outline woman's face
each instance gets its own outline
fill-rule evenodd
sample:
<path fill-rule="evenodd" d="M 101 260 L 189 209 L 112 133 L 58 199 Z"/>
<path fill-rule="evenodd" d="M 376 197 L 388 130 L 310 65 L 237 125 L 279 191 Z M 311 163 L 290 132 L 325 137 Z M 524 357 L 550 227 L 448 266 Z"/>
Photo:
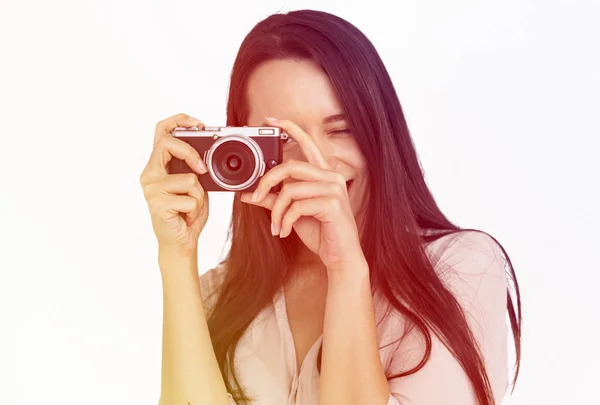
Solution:
<path fill-rule="evenodd" d="M 349 198 L 355 218 L 363 207 L 364 196 L 367 189 L 367 181 L 365 160 L 353 136 L 349 131 L 336 95 L 328 78 L 318 66 L 312 62 L 304 60 L 272 60 L 264 63 L 255 70 L 250 78 L 248 86 L 249 118 L 247 126 L 265 126 L 265 117 L 271 117 L 293 121 L 309 134 L 321 151 L 325 158 L 335 171 L 343 175 L 347 182 Z M 289 159 L 307 161 L 298 144 L 292 141 L 284 145 L 283 156 L 284 162 Z M 291 179 L 283 183 L 295 181 Z"/>

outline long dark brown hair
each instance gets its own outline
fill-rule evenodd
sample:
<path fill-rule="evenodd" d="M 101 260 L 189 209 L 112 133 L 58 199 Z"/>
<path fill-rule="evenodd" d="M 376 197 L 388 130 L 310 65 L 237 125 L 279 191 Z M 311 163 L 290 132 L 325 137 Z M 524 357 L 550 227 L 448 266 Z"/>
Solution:
<path fill-rule="evenodd" d="M 435 333 L 459 362 L 470 380 L 480 405 L 493 405 L 494 400 L 481 353 L 460 305 L 438 276 L 425 252 L 425 244 L 448 234 L 465 230 L 450 222 L 438 207 L 426 183 L 397 94 L 384 65 L 372 43 L 352 24 L 332 14 L 308 9 L 270 16 L 257 24 L 246 37 L 241 45 L 232 70 L 227 107 L 227 125 L 236 126 L 246 125 L 248 117 L 247 91 L 249 77 L 262 62 L 275 59 L 299 59 L 312 61 L 319 65 L 329 78 L 343 108 L 350 129 L 368 163 L 369 190 L 364 227 L 361 231 L 361 244 L 370 269 L 372 290 L 381 291 L 389 301 L 425 339 L 425 356 L 415 368 L 390 378 L 413 374 L 424 366 L 431 353 L 431 332 Z M 249 401 L 232 370 L 237 343 L 254 318 L 273 300 L 274 296 L 290 274 L 289 267 L 300 242 L 295 232 L 285 239 L 273 238 L 270 232 L 270 212 L 264 208 L 240 202 L 240 194 L 235 194 L 230 232 L 231 247 L 225 260 L 228 271 L 217 302 L 209 317 L 208 323 L 215 352 L 228 389 L 240 404 Z M 515 384 L 520 365 L 521 311 L 519 288 L 510 259 L 500 244 L 507 262 L 508 276 L 514 287 L 514 299 L 507 289 L 508 311 L 516 348 Z M 318 366 L 320 372 L 322 346 L 319 351 Z M 229 382 L 227 376 L 233 376 L 233 387 Z M 434 232 L 423 236 L 423 229 Z"/>

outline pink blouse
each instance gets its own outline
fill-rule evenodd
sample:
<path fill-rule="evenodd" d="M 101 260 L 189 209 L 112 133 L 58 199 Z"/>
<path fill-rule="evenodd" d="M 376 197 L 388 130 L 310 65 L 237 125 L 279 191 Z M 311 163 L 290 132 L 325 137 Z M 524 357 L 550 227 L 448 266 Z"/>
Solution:
<path fill-rule="evenodd" d="M 455 295 L 465 310 L 472 329 L 481 347 L 496 402 L 500 405 L 508 385 L 507 354 L 508 328 L 506 319 L 507 289 L 504 258 L 499 247 L 489 236 L 476 232 L 468 231 L 443 237 L 428 245 L 426 249 L 440 277 Z M 317 405 L 319 378 L 316 362 L 322 336 L 317 340 L 307 354 L 299 370 L 296 365 L 294 342 L 288 321 L 284 293 L 282 287 L 271 302 L 253 321 L 242 337 L 236 349 L 235 360 L 239 380 L 248 395 L 257 399 L 255 405 Z M 432 333 L 432 349 L 430 359 L 422 369 L 413 375 L 389 379 L 390 395 L 386 405 L 476 405 L 477 401 L 469 380 L 457 361 L 436 336 Z M 379 354 L 388 376 L 398 374 L 415 366 L 422 357 L 424 345 L 417 333 L 410 333 L 397 342 L 404 334 L 405 318 L 393 309 L 384 321 L 379 323 L 388 308 L 387 301 L 376 293 L 373 298 L 378 326 Z M 224 269 L 220 266 L 201 275 L 201 290 L 206 314 L 214 304 L 218 294 L 208 295 L 217 289 L 224 277 Z"/>

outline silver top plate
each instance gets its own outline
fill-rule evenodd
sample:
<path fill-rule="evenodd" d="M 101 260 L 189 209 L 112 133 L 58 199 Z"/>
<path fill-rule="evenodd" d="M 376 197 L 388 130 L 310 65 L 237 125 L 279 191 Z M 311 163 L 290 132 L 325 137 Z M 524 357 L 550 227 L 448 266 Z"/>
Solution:
<path fill-rule="evenodd" d="M 216 135 L 220 137 L 232 135 L 239 135 L 249 137 L 261 136 L 270 137 L 280 137 L 282 134 L 281 128 L 275 127 L 252 127 L 248 126 L 240 127 L 214 126 L 206 126 L 203 131 L 196 127 L 187 128 L 181 127 L 175 128 L 173 132 L 181 133 L 185 131 L 185 136 L 192 137 L 196 136 L 201 137 L 212 136 Z M 284 139 L 287 138 L 287 134 L 284 134 Z"/>

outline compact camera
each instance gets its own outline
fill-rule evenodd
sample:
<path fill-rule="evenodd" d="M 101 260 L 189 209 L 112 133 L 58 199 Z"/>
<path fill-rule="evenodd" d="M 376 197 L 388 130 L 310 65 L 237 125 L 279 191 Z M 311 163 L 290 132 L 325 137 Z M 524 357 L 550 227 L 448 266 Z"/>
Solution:
<path fill-rule="evenodd" d="M 186 142 L 199 152 L 208 169 L 207 173 L 198 176 L 201 186 L 207 191 L 254 191 L 259 180 L 266 172 L 282 162 L 282 152 L 284 144 L 289 136 L 278 127 L 245 127 L 207 127 L 200 129 L 196 127 L 188 128 L 179 127 L 174 129 L 171 135 Z M 168 166 L 170 173 L 194 173 L 185 161 L 173 157 Z M 281 190 L 281 183 L 271 189 L 275 192 Z"/>

